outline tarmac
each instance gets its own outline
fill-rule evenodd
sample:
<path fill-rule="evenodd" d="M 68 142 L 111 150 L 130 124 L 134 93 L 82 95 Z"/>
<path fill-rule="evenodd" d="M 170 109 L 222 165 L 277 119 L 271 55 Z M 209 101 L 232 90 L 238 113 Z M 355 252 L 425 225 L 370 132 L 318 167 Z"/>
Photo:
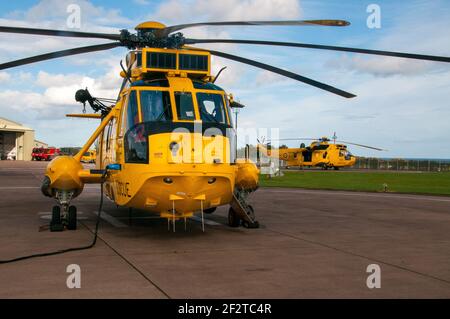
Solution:
<path fill-rule="evenodd" d="M 450 197 L 442 197 L 275 188 L 260 188 L 250 199 L 261 225 L 260 229 L 232 228 L 227 225 L 228 206 L 221 207 L 213 214 L 206 216 L 205 232 L 202 231 L 199 217 L 188 221 L 186 232 L 182 221 L 177 223 L 176 232 L 168 231 L 166 221 L 144 211 L 133 211 L 131 219 L 127 208 L 119 208 L 105 198 L 97 245 L 91 249 L 58 255 L 25 260 L 9 264 L 0 264 L 0 298 L 450 298 Z M 72 202 L 78 207 L 79 226 L 76 231 L 50 232 L 47 228 L 54 200 L 44 197 L 39 189 L 46 163 L 0 161 L 0 260 L 31 254 L 87 245 L 91 243 L 96 220 L 100 193 L 98 185 L 88 185 L 80 196 Z M 73 264 L 80 265 L 82 287 L 71 289 L 67 285 L 68 276 L 67 267 Z M 368 265 L 379 265 L 381 288 L 368 288 L 367 281 L 371 273 L 367 271 Z"/>

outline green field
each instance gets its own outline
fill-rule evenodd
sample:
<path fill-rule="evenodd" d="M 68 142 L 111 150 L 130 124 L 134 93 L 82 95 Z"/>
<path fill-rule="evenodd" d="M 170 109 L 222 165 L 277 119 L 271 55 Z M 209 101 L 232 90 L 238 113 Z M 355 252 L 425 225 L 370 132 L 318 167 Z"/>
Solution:
<path fill-rule="evenodd" d="M 314 189 L 343 190 L 358 191 L 380 192 L 384 191 L 384 184 L 387 184 L 387 188 L 388 192 L 419 194 L 445 195 L 450 196 L 450 173 L 422 173 L 410 172 L 406 173 L 386 172 L 366 172 L 344 171 L 337 172 L 327 171 L 285 171 L 283 177 L 274 177 L 270 179 L 265 175 L 261 175 L 260 180 L 260 186 L 265 187 L 288 187 Z"/>

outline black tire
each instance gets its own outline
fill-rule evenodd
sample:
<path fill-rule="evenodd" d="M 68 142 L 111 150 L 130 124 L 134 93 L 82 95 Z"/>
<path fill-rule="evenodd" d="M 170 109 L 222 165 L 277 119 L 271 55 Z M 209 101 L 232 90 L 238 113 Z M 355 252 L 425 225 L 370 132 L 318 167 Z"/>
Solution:
<path fill-rule="evenodd" d="M 339 167 L 336 167 L 335 165 L 334 170 L 339 170 Z"/>
<path fill-rule="evenodd" d="M 230 207 L 228 214 L 228 223 L 230 227 L 239 227 L 241 223 L 241 220 L 237 213 L 234 211 L 232 207 Z"/>
<path fill-rule="evenodd" d="M 214 207 L 206 209 L 204 211 L 205 214 L 211 214 L 215 212 L 217 208 L 218 207 Z"/>
<path fill-rule="evenodd" d="M 52 214 L 51 225 L 57 225 L 61 224 L 61 210 L 59 206 L 53 206 L 52 210 Z"/>
<path fill-rule="evenodd" d="M 253 223 L 250 223 L 246 221 L 242 221 L 242 225 L 246 228 L 259 228 L 259 226 L 260 226 L 258 221 L 254 221 Z M 252 205 L 248 205 L 249 210 L 251 210 L 252 214 L 254 213 L 254 209 Z"/>
<path fill-rule="evenodd" d="M 69 206 L 68 210 L 67 219 L 67 229 L 72 230 L 76 230 L 77 228 L 77 210 L 75 206 Z"/>
<path fill-rule="evenodd" d="M 249 222 L 245 221 L 243 221 L 242 224 L 245 228 L 254 229 L 259 228 L 260 226 L 259 222 L 258 221 L 254 221 L 251 225 Z"/>

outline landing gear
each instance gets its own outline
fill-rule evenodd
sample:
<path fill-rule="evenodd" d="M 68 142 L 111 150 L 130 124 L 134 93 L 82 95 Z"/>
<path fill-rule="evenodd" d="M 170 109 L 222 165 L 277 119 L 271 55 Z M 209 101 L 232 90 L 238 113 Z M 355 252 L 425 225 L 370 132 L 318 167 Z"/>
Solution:
<path fill-rule="evenodd" d="M 244 220 L 243 219 L 242 224 L 245 228 L 259 228 L 259 222 L 256 220 L 255 220 L 252 222 L 251 223 L 246 220 Z M 250 210 L 252 215 L 254 216 L 254 210 L 252 206 L 250 205 L 248 205 L 248 209 Z"/>
<path fill-rule="evenodd" d="M 77 211 L 76 207 L 72 205 L 73 206 L 69 206 L 67 214 L 67 229 L 70 230 L 76 230 L 77 228 Z"/>
<path fill-rule="evenodd" d="M 64 229 L 64 227 L 62 223 L 61 215 L 61 211 L 60 206 L 53 206 L 52 211 L 52 218 L 50 224 L 50 229 L 52 232 L 59 231 L 63 231 Z"/>
<path fill-rule="evenodd" d="M 231 227 L 239 227 L 241 223 L 241 220 L 237 212 L 235 211 L 234 211 L 232 207 L 229 208 L 228 217 L 228 225 Z"/>
<path fill-rule="evenodd" d="M 64 231 L 64 226 L 69 230 L 77 230 L 77 211 L 76 207 L 69 204 L 72 198 L 74 193 L 66 191 L 57 191 L 55 196 L 57 200 L 59 205 L 53 206 L 52 211 L 52 218 L 50 224 L 50 231 Z"/>
<path fill-rule="evenodd" d="M 230 207 L 228 215 L 228 222 L 229 226 L 233 227 L 237 227 L 241 225 L 247 228 L 259 228 L 259 224 L 255 216 L 253 207 L 247 203 L 247 198 L 250 193 L 243 190 L 239 190 L 235 189 L 232 202 L 230 203 Z"/>

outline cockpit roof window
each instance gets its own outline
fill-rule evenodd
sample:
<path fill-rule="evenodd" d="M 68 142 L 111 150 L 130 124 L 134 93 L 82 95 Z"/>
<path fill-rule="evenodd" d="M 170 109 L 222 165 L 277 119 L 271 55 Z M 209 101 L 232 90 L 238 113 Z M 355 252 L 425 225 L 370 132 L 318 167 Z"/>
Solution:
<path fill-rule="evenodd" d="M 169 87 L 169 83 L 167 79 L 156 79 L 152 80 L 140 80 L 132 83 L 131 86 L 132 87 L 140 86 L 161 87 Z"/>
<path fill-rule="evenodd" d="M 208 90 L 223 91 L 223 89 L 214 84 L 209 82 L 193 81 L 193 85 L 195 89 L 200 90 Z"/>

